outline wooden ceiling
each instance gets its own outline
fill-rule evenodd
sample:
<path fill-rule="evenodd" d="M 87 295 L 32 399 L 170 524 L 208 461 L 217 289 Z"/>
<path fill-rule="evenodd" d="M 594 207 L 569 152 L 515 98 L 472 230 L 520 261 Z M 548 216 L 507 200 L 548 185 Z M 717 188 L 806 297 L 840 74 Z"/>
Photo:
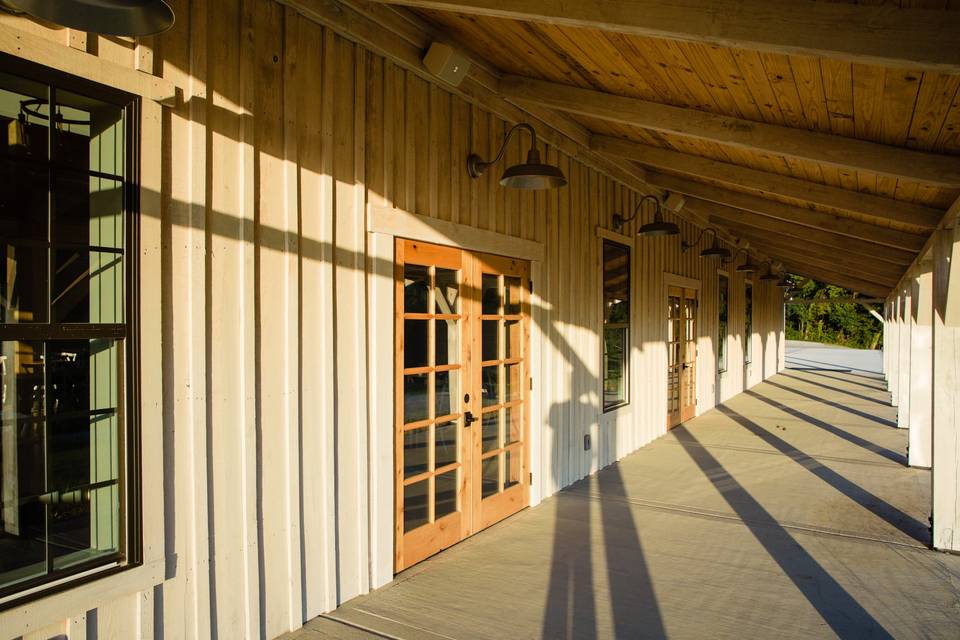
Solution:
<path fill-rule="evenodd" d="M 851 1 L 846 4 L 749 0 L 678 0 L 671 2 L 583 0 L 579 3 L 481 0 L 456 3 L 398 0 L 390 4 L 407 4 L 442 37 L 501 72 L 500 93 L 512 102 L 556 109 L 593 133 L 593 150 L 646 167 L 648 183 L 686 194 L 707 219 L 758 246 L 786 248 L 764 252 L 808 276 L 825 275 L 812 266 L 829 262 L 839 249 L 851 245 L 850 267 L 839 271 L 876 284 L 864 293 L 886 293 L 898 280 L 944 212 L 960 195 L 960 68 L 955 33 L 960 21 L 960 0 Z M 881 257 L 880 269 L 857 257 Z M 737 14 L 740 10 L 756 12 L 756 21 Z"/>

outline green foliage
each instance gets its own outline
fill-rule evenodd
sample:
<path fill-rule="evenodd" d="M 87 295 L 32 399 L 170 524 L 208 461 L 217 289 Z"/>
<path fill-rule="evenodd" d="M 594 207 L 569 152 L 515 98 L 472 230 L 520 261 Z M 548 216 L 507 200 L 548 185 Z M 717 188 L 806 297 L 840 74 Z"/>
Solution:
<path fill-rule="evenodd" d="M 823 299 L 824 303 L 818 303 L 786 306 L 786 338 L 841 345 L 846 347 L 876 349 L 882 347 L 883 325 L 861 304 L 828 302 L 832 299 L 850 298 L 856 296 L 850 291 L 840 287 L 820 283 L 800 276 L 790 275 L 789 279 L 795 284 L 791 296 L 796 299 Z M 882 305 L 871 305 L 877 312 L 882 313 Z"/>

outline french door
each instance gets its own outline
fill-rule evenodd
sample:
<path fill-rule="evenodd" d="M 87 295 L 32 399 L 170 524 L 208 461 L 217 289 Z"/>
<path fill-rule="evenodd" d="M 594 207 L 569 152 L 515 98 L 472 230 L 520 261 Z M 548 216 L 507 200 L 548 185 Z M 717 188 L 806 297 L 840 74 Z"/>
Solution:
<path fill-rule="evenodd" d="M 503 257 L 399 239 L 396 244 L 396 324 L 395 541 L 395 570 L 400 571 L 523 508 L 529 503 L 529 378 L 528 263 Z"/>
<path fill-rule="evenodd" d="M 669 287 L 667 296 L 668 328 L 667 342 L 668 346 L 668 429 L 694 417 L 696 412 L 697 326 L 698 293 L 696 289 L 676 287 Z"/>

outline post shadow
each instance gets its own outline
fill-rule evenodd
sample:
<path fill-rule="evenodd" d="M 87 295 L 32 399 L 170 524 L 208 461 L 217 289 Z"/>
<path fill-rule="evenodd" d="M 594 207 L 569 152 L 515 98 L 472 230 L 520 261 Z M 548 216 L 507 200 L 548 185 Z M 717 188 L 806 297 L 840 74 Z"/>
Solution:
<path fill-rule="evenodd" d="M 838 387 L 813 380 L 809 380 L 799 376 L 784 372 L 779 375 L 808 384 L 815 385 L 834 392 L 841 393 L 866 401 L 876 403 L 885 406 L 890 406 L 888 402 Z"/>
<path fill-rule="evenodd" d="M 876 619 L 818 563 L 760 503 L 749 494 L 745 489 L 682 424 L 672 431 L 685 450 L 766 551 L 835 633 L 841 638 L 893 638 Z"/>
<path fill-rule="evenodd" d="M 717 410 L 736 422 L 814 475 L 861 506 L 887 522 L 908 536 L 924 544 L 929 546 L 929 533 L 927 528 L 919 521 L 877 496 L 849 480 L 845 477 L 802 451 L 796 448 L 750 419 L 724 405 L 719 405 Z"/>
<path fill-rule="evenodd" d="M 827 371 L 834 372 L 834 370 L 830 370 L 814 368 L 806 368 L 802 369 L 792 369 L 795 371 L 802 371 L 809 374 L 829 379 L 829 380 L 861 386 L 868 389 L 887 393 L 887 389 L 884 387 L 881 379 L 873 379 L 879 385 L 873 385 L 855 380 L 851 380 L 846 377 L 842 378 L 826 374 Z M 836 373 L 841 373 L 847 376 L 854 376 L 858 375 L 847 370 L 837 370 Z M 856 376 L 861 378 L 868 379 L 864 376 Z"/>
<path fill-rule="evenodd" d="M 888 427 L 897 428 L 897 424 L 890 420 L 832 401 L 826 399 L 779 383 L 772 380 L 766 380 L 765 384 L 787 391 L 811 400 L 817 401 L 852 414 L 862 418 Z"/>
<path fill-rule="evenodd" d="M 876 444 L 837 427 L 827 422 L 814 417 L 759 393 L 755 389 L 745 390 L 746 394 L 798 419 L 828 432 L 866 450 L 900 464 L 906 465 L 906 456 Z"/>

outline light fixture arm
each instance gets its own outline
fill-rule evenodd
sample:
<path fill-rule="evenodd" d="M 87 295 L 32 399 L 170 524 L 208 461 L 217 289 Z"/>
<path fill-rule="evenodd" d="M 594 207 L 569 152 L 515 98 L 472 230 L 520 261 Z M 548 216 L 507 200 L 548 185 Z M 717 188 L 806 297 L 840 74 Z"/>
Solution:
<path fill-rule="evenodd" d="M 732 257 L 723 261 L 724 264 L 729 264 L 735 262 L 741 253 L 745 253 L 749 259 L 749 250 L 745 248 L 741 248 L 736 251 Z"/>
<path fill-rule="evenodd" d="M 691 243 L 684 241 L 681 242 L 681 249 L 683 253 L 699 245 L 707 233 L 711 233 L 716 240 L 718 237 L 718 231 L 713 227 L 708 227 L 701 230 L 701 232 L 695 241 Z"/>
<path fill-rule="evenodd" d="M 651 199 L 655 204 L 655 215 L 660 212 L 661 204 L 659 198 L 651 194 L 647 194 L 642 197 L 630 215 L 624 217 L 619 214 L 613 214 L 613 227 L 619 231 L 627 223 L 637 218 L 642 209 L 645 202 Z"/>
<path fill-rule="evenodd" d="M 502 158 L 505 152 L 509 142 L 515 132 L 519 129 L 523 129 L 529 132 L 531 139 L 531 149 L 528 155 L 532 154 L 536 154 L 539 163 L 539 154 L 537 150 L 537 135 L 535 129 L 529 123 L 519 123 L 511 127 L 507 133 L 501 146 L 494 159 L 490 161 L 484 161 L 478 154 L 472 153 L 467 157 L 467 171 L 471 178 L 479 178 L 491 166 L 499 162 Z"/>

